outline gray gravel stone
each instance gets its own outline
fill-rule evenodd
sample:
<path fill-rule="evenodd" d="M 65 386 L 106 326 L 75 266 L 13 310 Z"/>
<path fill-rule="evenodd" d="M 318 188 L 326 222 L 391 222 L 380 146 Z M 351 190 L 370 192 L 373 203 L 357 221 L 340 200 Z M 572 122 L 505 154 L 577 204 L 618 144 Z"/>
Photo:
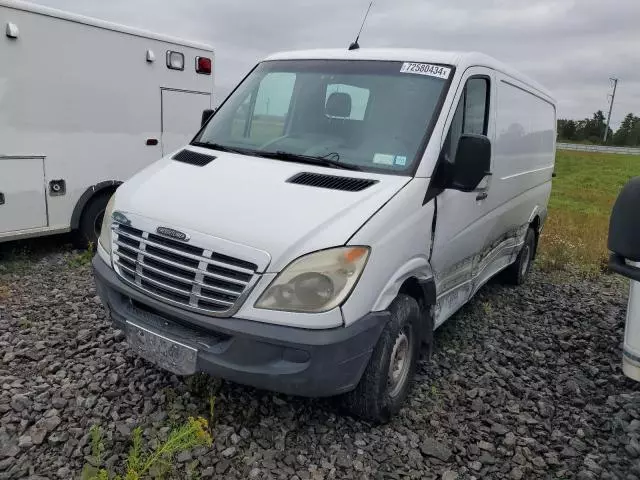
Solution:
<path fill-rule="evenodd" d="M 15 411 L 21 412 L 26 409 L 31 408 L 32 402 L 26 395 L 20 394 L 14 394 L 11 399 L 11 406 Z"/>
<path fill-rule="evenodd" d="M 503 440 L 503 443 L 507 446 L 511 447 L 511 446 L 515 445 L 516 441 L 516 438 L 514 434 L 510 432 L 508 432 L 505 436 Z"/>
<path fill-rule="evenodd" d="M 479 458 L 478 460 L 484 465 L 492 465 L 496 463 L 496 460 L 494 456 L 493 456 L 487 452 L 483 452 Z"/>
<path fill-rule="evenodd" d="M 233 447 L 229 447 L 221 452 L 221 454 L 224 458 L 228 458 L 233 457 L 236 453 L 237 450 L 236 447 L 231 446 Z"/>
<path fill-rule="evenodd" d="M 495 423 L 494 423 L 491 428 L 491 432 L 500 435 L 505 435 L 510 430 L 505 426 L 501 424 Z"/>
<path fill-rule="evenodd" d="M 14 444 L 9 446 L 6 446 L 6 444 L 3 444 L 3 448 L 1 453 L 0 454 L 0 458 L 3 457 L 16 457 L 20 452 L 20 448 L 19 446 Z"/>
<path fill-rule="evenodd" d="M 519 467 L 514 467 L 510 472 L 510 478 L 514 480 L 519 480 L 523 479 L 524 475 L 523 470 Z"/>
<path fill-rule="evenodd" d="M 21 448 L 28 448 L 32 446 L 34 442 L 33 441 L 30 435 L 23 435 L 19 437 L 18 442 L 18 446 Z"/>
<path fill-rule="evenodd" d="M 422 443 L 420 448 L 423 455 L 434 457 L 446 462 L 450 457 L 452 453 L 446 446 L 435 440 L 430 438 L 426 438 Z"/>
<path fill-rule="evenodd" d="M 578 473 L 577 477 L 577 480 L 594 480 L 598 477 L 592 472 L 587 470 L 583 470 Z"/>
<path fill-rule="evenodd" d="M 45 437 L 47 433 L 47 429 L 43 426 L 34 425 L 29 431 L 29 435 L 34 445 L 39 445 L 43 442 Z"/>

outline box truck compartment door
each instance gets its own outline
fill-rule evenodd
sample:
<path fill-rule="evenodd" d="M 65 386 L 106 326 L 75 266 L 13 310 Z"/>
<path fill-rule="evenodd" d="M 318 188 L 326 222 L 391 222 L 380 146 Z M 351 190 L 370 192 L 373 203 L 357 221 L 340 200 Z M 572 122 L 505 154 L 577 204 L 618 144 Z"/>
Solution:
<path fill-rule="evenodd" d="M 47 226 L 47 217 L 44 178 L 44 157 L 26 157 L 0 156 L 0 233 L 44 227 Z"/>
<path fill-rule="evenodd" d="M 201 119 L 203 110 L 211 108 L 211 93 L 168 89 L 161 89 L 162 113 L 162 152 L 163 156 L 168 154 L 189 142 L 200 128 Z"/>

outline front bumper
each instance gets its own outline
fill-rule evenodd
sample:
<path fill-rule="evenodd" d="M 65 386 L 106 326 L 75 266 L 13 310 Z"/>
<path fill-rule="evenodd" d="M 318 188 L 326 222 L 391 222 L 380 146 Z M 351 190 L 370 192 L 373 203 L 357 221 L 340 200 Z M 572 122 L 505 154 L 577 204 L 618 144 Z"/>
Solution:
<path fill-rule="evenodd" d="M 358 383 L 382 330 L 389 319 L 389 312 L 372 312 L 349 326 L 323 330 L 301 329 L 235 318 L 216 318 L 188 311 L 160 302 L 125 284 L 103 260 L 97 256 L 92 260 L 98 293 L 117 328 L 126 330 L 127 319 L 163 336 L 197 349 L 197 370 L 238 383 L 294 395 L 318 397 L 335 395 L 352 390 Z"/>

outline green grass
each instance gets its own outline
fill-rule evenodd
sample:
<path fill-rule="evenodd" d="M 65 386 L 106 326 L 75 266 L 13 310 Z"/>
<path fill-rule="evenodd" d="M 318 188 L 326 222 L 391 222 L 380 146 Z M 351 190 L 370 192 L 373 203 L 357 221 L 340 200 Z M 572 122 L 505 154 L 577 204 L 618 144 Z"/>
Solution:
<path fill-rule="evenodd" d="M 558 151 L 555 171 L 557 175 L 553 182 L 553 187 L 549 207 L 549 216 L 541 239 L 540 254 L 540 264 L 544 270 L 564 270 L 576 266 L 588 272 L 598 272 L 605 266 L 608 257 L 607 242 L 609 218 L 613 204 L 620 190 L 629 179 L 640 174 L 640 156 L 571 151 Z"/>
<path fill-rule="evenodd" d="M 125 462 L 119 467 L 117 472 L 109 471 L 102 466 L 105 450 L 104 434 L 102 428 L 97 425 L 93 425 L 90 430 L 91 446 L 91 454 L 88 458 L 81 475 L 81 480 L 139 480 L 152 477 L 157 478 L 164 478 L 175 470 L 175 458 L 178 453 L 189 450 L 198 446 L 211 446 L 212 440 L 207 420 L 201 417 L 195 418 L 189 417 L 188 421 L 170 431 L 167 439 L 163 442 L 158 443 L 154 448 L 144 443 L 141 427 L 136 427 L 133 431 L 131 437 L 131 446 Z M 187 478 L 195 478 L 199 476 L 195 465 L 191 464 L 187 468 Z"/>
<path fill-rule="evenodd" d="M 90 264 L 92 260 L 95 253 L 95 249 L 93 243 L 89 242 L 88 248 L 85 250 L 74 254 L 69 257 L 67 261 L 68 265 L 73 268 L 77 268 L 88 265 Z"/>

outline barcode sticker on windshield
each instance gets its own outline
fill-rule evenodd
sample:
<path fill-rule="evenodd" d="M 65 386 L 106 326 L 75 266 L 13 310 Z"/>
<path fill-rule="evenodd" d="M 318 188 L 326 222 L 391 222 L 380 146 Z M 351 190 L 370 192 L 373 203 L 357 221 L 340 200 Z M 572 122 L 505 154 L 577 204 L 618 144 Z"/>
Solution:
<path fill-rule="evenodd" d="M 401 68 L 400 73 L 411 73 L 430 76 L 436 77 L 444 79 L 448 79 L 452 68 L 442 66 L 422 63 L 416 63 L 404 62 Z"/>

